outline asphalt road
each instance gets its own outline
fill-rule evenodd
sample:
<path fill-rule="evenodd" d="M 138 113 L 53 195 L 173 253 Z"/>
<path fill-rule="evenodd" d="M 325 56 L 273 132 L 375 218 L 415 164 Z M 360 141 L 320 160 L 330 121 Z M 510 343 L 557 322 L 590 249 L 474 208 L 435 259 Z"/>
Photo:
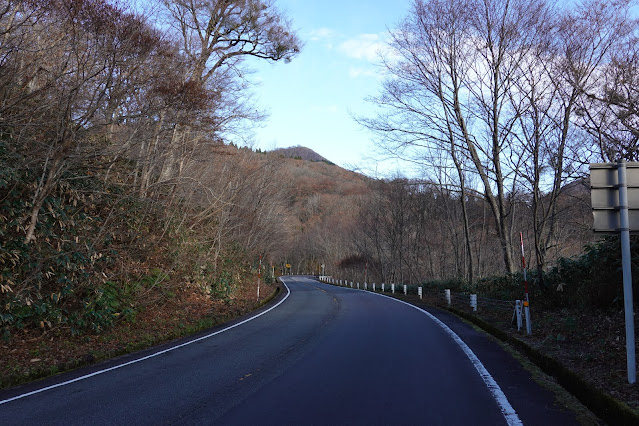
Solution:
<path fill-rule="evenodd" d="M 259 317 L 245 319 L 184 341 L 142 352 L 43 381 L 0 392 L 0 424 L 239 424 L 427 424 L 431 425 L 576 424 L 575 415 L 557 406 L 551 393 L 536 384 L 517 362 L 490 339 L 449 314 L 433 311 L 434 315 L 389 298 L 368 292 L 331 286 L 304 277 L 286 277 L 287 289 L 277 302 L 259 313 Z"/>

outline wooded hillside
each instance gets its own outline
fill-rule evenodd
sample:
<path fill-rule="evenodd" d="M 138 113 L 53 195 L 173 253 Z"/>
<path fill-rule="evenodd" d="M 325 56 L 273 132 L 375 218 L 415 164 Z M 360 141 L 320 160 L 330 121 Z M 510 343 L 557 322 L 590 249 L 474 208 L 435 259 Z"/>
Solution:
<path fill-rule="evenodd" d="M 244 58 L 289 61 L 299 50 L 299 42 L 286 19 L 272 4 L 258 1 L 213 3 L 166 2 L 156 16 L 144 17 L 106 0 L 13 0 L 0 3 L 0 204 L 2 328 L 6 336 L 22 328 L 56 329 L 75 334 L 102 330 L 125 318 L 133 318 L 142 306 L 153 305 L 185 288 L 214 300 L 232 300 L 247 279 L 256 273 L 254 265 L 261 254 L 268 263 L 289 244 L 285 187 L 282 183 L 277 159 L 230 147 L 224 142 L 246 122 L 261 118 L 249 104 L 241 71 Z M 159 19 L 170 25 L 161 30 L 147 22 Z"/>
<path fill-rule="evenodd" d="M 279 273 L 287 262 L 294 272 L 341 274 L 360 281 L 419 283 L 445 279 L 480 289 L 490 277 L 517 272 L 521 232 L 529 262 L 537 266 L 532 285 L 553 299 L 557 282 L 574 293 L 565 271 L 586 270 L 593 289 L 603 262 L 610 269 L 616 260 L 604 257 L 606 245 L 591 245 L 583 258 L 567 260 L 593 241 L 586 170 L 588 160 L 637 159 L 636 22 L 629 18 L 626 2 L 590 2 L 591 6 L 562 11 L 560 20 L 543 21 L 553 9 L 542 1 L 517 1 L 514 9 L 508 9 L 499 45 L 470 45 L 469 40 L 495 41 L 490 25 L 462 12 L 479 3 L 468 1 L 417 1 L 400 31 L 393 33 L 398 62 L 387 62 L 389 79 L 376 99 L 381 115 L 361 120 L 388 150 L 424 162 L 423 178 L 373 179 L 339 167 L 303 146 L 272 152 L 256 152 L 237 143 L 247 127 L 264 117 L 252 107 L 242 70 L 247 60 L 293 61 L 301 45 L 289 22 L 270 1 L 252 0 L 218 2 L 165 1 L 155 16 L 143 17 L 108 0 L 5 0 L 0 3 L 0 322 L 4 339 L 93 335 L 189 306 L 204 316 L 213 316 L 232 305 L 253 309 L 259 260 Z M 600 297 L 601 305 L 619 303 L 614 292 Z M 556 36 L 556 44 L 541 36 L 548 30 Z M 464 35 L 461 39 L 437 39 L 445 34 Z M 492 21 L 501 9 L 485 9 Z M 550 49 L 535 56 L 533 46 Z"/>
<path fill-rule="evenodd" d="M 551 5 L 519 3 L 515 7 L 536 14 L 505 16 L 514 22 L 525 17 L 540 28 L 556 31 L 556 43 L 538 60 L 552 65 L 540 81 L 526 80 L 531 51 L 521 52 L 507 63 L 520 86 L 500 86 L 495 98 L 502 106 L 500 116 L 460 108 L 459 96 L 481 97 L 482 76 L 454 74 L 464 57 L 479 66 L 488 59 L 464 43 L 439 52 L 434 37 L 458 27 L 465 38 L 482 33 L 479 18 L 463 15 L 450 22 L 434 19 L 448 14 L 450 2 L 416 2 L 393 43 L 399 62 L 388 63 L 389 79 L 376 102 L 393 112 L 363 121 L 388 148 L 426 158 L 424 178 L 375 180 L 341 169 L 302 145 L 265 154 L 229 144 L 246 124 L 262 117 L 251 107 L 241 70 L 245 60 L 292 60 L 301 46 L 287 19 L 269 2 L 166 2 L 147 18 L 103 0 L 5 1 L 0 11 L 0 96 L 0 156 L 2 297 L 4 330 L 28 326 L 99 330 L 132 308 L 130 282 L 189 283 L 214 298 L 229 298 L 252 273 L 260 255 L 269 266 L 292 263 L 296 272 L 347 271 L 379 280 L 412 282 L 455 278 L 474 283 L 487 276 L 516 271 L 520 231 L 542 288 L 544 275 L 560 257 L 575 255 L 592 239 L 583 158 L 609 159 L 613 152 L 634 159 L 633 106 L 632 78 L 633 24 L 623 3 L 602 7 L 594 17 L 585 6 L 562 10 L 556 20 L 543 20 Z M 615 34 L 602 33 L 607 47 L 597 47 L 597 59 L 564 54 L 595 39 L 569 39 L 563 24 L 603 32 L 602 19 L 619 29 Z M 613 129 L 610 115 L 584 118 L 588 101 L 601 112 L 623 114 L 623 126 Z M 448 63 L 455 69 L 425 68 L 423 75 L 411 74 L 422 64 L 440 64 L 447 52 L 454 55 Z M 418 97 L 443 102 L 440 108 L 419 111 Z M 505 34 L 497 42 L 517 41 L 526 34 Z M 151 18 L 160 18 L 172 25 L 160 30 Z M 431 118 L 420 125 L 414 118 L 422 113 Z M 414 45 L 410 33 L 423 38 L 424 44 Z M 608 134 L 597 133 L 595 126 L 605 124 Z M 529 34 L 541 44 L 543 31 Z M 507 71 L 493 63 L 498 77 Z M 530 121 L 535 110 L 540 111 L 539 121 Z M 448 90 L 437 98 L 436 86 Z M 537 139 L 526 139 L 537 128 Z"/>
<path fill-rule="evenodd" d="M 284 148 L 280 148 L 270 151 L 275 154 L 280 155 L 287 158 L 291 158 L 309 161 L 318 162 L 322 161 L 325 162 L 330 163 L 330 161 L 308 148 L 301 146 L 293 146 L 295 147 Z"/>
<path fill-rule="evenodd" d="M 507 312 L 496 319 L 512 335 L 512 300 L 523 298 L 520 240 L 524 242 L 534 326 L 532 342 L 564 363 L 636 408 L 637 386 L 624 387 L 621 275 L 619 241 L 614 236 L 601 240 L 592 233 L 588 162 L 639 160 L 639 26 L 627 1 L 588 0 L 567 4 L 538 0 L 414 0 L 404 21 L 391 32 L 380 92 L 371 98 L 376 113 L 358 119 L 383 152 L 422 166 L 421 176 L 375 179 L 341 168 L 316 153 L 303 145 L 269 152 L 253 151 L 246 134 L 266 116 L 254 108 L 246 75 L 250 61 L 294 61 L 303 43 L 272 0 L 158 0 L 144 17 L 122 2 L 106 0 L 0 0 L 0 373 L 0 388 L 189 334 L 253 310 L 276 292 L 273 278 L 291 264 L 291 272 L 329 275 L 358 282 L 421 284 L 441 301 L 442 289 L 500 299 Z M 639 301 L 639 271 L 635 262 L 634 297 Z M 634 259 L 639 258 L 639 240 L 632 245 Z"/>

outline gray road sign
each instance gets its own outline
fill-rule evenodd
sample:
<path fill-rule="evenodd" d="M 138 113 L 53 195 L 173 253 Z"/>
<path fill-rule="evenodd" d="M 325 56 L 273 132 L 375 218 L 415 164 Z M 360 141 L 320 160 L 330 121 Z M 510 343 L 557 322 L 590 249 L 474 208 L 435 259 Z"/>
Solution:
<path fill-rule="evenodd" d="M 621 228 L 619 210 L 620 205 L 619 200 L 618 163 L 592 163 L 590 167 L 591 191 L 591 198 L 594 220 L 593 228 L 595 232 L 606 233 L 617 233 Z M 626 166 L 629 226 L 631 232 L 639 232 L 639 162 L 628 162 Z"/>

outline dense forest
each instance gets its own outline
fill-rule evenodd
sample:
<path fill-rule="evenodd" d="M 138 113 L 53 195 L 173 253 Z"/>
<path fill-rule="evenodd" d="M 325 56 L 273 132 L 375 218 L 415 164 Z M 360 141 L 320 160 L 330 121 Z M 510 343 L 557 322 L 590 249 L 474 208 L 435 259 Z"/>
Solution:
<path fill-rule="evenodd" d="M 375 179 L 343 169 L 302 147 L 273 152 L 254 151 L 241 142 L 248 128 L 265 117 L 251 103 L 251 90 L 243 71 L 248 61 L 293 61 L 303 43 L 273 2 L 258 0 L 216 1 L 164 0 L 147 17 L 120 3 L 104 0 L 2 0 L 0 8 L 0 320 L 6 338 L 22 328 L 76 334 L 101 331 L 177 294 L 196 294 L 209 301 L 231 302 L 255 283 L 260 257 L 265 270 L 281 273 L 284 264 L 293 264 L 292 272 L 340 274 L 359 280 L 411 283 L 455 279 L 477 286 L 485 278 L 519 270 L 519 234 L 523 234 L 527 257 L 537 271 L 536 285 L 545 289 L 544 278 L 560 259 L 578 255 L 592 239 L 588 176 L 588 162 L 637 159 L 637 26 L 626 1 L 589 1 L 562 8 L 544 0 L 415 0 L 404 22 L 392 34 L 391 55 L 382 59 L 387 78 L 372 102 L 379 108 L 378 116 L 357 118 L 385 152 L 423 165 L 422 178 L 391 177 Z"/>

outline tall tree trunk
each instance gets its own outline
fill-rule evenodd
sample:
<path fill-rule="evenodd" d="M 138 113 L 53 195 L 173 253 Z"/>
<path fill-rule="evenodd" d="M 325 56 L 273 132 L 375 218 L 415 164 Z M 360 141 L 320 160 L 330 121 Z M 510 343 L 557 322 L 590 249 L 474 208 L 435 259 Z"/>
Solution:
<path fill-rule="evenodd" d="M 47 162 L 45 162 L 45 168 L 33 198 L 31 211 L 30 211 L 28 224 L 24 241 L 24 244 L 28 244 L 35 240 L 35 232 L 38 220 L 40 210 L 43 208 L 44 202 L 54 187 L 58 179 L 63 167 L 63 163 L 61 159 L 55 157 L 47 169 Z"/>
<path fill-rule="evenodd" d="M 511 251 L 511 240 L 507 231 L 506 217 L 503 196 L 503 180 L 499 181 L 500 174 L 498 177 L 498 193 L 496 197 L 492 190 L 490 180 L 478 152 L 475 143 L 469 133 L 463 116 L 459 99 L 460 90 L 457 86 L 454 92 L 454 111 L 456 121 L 461 131 L 461 134 L 471 159 L 479 175 L 484 187 L 484 195 L 491 209 L 503 256 L 505 269 L 509 273 L 514 273 L 514 264 Z"/>
<path fill-rule="evenodd" d="M 160 113 L 159 119 L 155 127 L 153 136 L 150 143 L 142 142 L 140 157 L 139 161 L 142 161 L 140 176 L 139 191 L 139 195 L 141 198 L 145 198 L 150 185 L 150 180 L 151 172 L 154 166 L 153 162 L 161 136 L 162 128 L 164 124 L 166 114 L 166 110 L 163 109 Z"/>

